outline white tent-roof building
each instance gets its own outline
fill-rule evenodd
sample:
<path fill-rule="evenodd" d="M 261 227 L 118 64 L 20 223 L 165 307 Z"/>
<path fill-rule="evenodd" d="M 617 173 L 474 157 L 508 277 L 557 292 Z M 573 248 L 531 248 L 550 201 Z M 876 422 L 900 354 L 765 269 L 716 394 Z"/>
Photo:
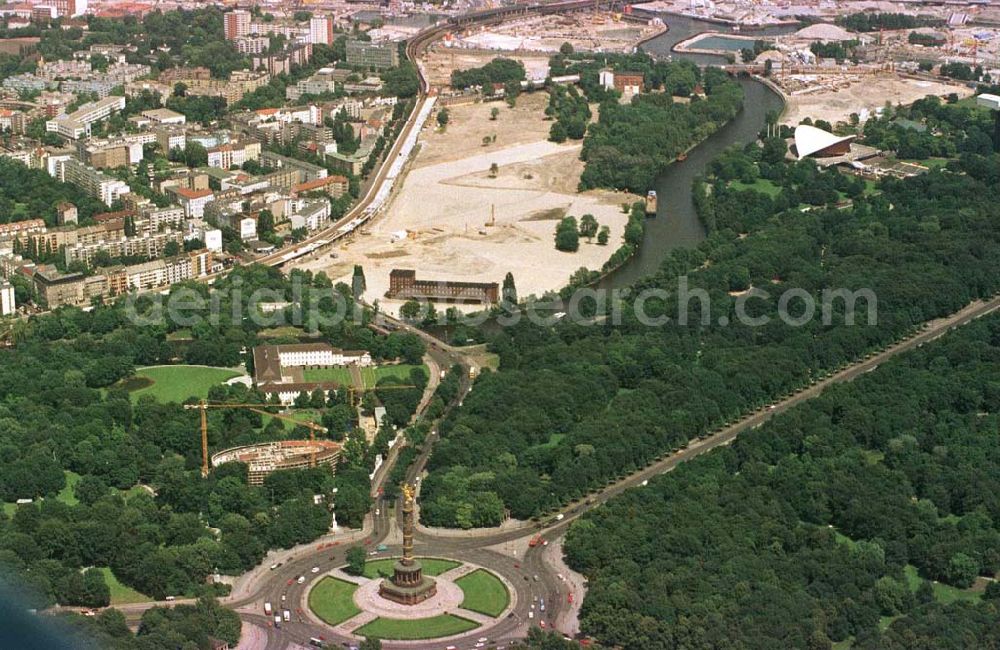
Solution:
<path fill-rule="evenodd" d="M 850 145 L 856 136 L 837 136 L 824 130 L 808 125 L 798 125 L 794 132 L 794 143 L 798 158 L 815 157 L 819 158 L 845 155 L 850 152 Z"/>

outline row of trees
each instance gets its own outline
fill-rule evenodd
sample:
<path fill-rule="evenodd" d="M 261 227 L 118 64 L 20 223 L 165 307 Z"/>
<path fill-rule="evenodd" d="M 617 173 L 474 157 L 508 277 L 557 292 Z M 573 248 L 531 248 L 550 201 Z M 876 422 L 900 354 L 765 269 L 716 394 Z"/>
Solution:
<path fill-rule="evenodd" d="M 870 32 L 882 30 L 899 30 L 941 24 L 941 20 L 920 17 L 901 13 L 879 13 L 860 12 L 838 17 L 836 20 L 837 24 L 851 31 L 860 32 Z"/>
<path fill-rule="evenodd" d="M 523 63 L 517 60 L 497 57 L 481 67 L 462 70 L 452 70 L 450 85 L 456 89 L 463 89 L 473 87 L 480 87 L 487 88 L 492 93 L 492 84 L 501 84 L 505 85 L 509 82 L 519 82 L 527 78 Z"/>
<path fill-rule="evenodd" d="M 719 448 L 595 510 L 571 528 L 566 541 L 567 561 L 590 580 L 581 620 L 583 630 L 608 645 L 625 649 L 711 647 L 734 643 L 743 648 L 831 648 L 831 643 L 851 640 L 856 648 L 985 647 L 996 633 L 988 622 L 1000 614 L 1000 590 L 991 582 L 980 604 L 974 591 L 957 594 L 966 603 L 945 604 L 957 596 L 937 592 L 930 579 L 967 589 L 980 574 L 991 580 L 1000 567 L 1000 502 L 996 497 L 1000 456 L 994 436 L 1000 405 L 1000 318 L 993 316 L 878 368 L 875 372 L 838 387 L 740 436 L 731 447 Z M 900 617 L 883 630 L 880 617 Z"/>

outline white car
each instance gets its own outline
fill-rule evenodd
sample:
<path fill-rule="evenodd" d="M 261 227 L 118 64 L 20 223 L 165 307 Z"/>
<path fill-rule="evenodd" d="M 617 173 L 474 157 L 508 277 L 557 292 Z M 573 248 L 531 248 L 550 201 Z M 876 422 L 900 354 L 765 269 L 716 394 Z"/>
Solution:
<path fill-rule="evenodd" d="M 305 576 L 299 576 L 297 579 L 297 583 L 299 584 L 303 584 L 305 581 Z"/>
<path fill-rule="evenodd" d="M 311 569 L 311 573 L 315 574 L 319 572 L 320 570 L 321 569 L 317 566 L 315 566 Z"/>

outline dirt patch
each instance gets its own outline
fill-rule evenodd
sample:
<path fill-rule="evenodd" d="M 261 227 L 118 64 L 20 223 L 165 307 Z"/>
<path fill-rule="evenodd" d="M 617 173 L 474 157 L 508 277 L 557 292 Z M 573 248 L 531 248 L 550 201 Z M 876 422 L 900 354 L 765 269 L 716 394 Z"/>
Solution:
<path fill-rule="evenodd" d="M 129 392 L 133 392 L 139 390 L 150 387 L 155 383 L 153 379 L 146 377 L 135 376 L 123 379 L 119 382 L 119 386 Z"/>
<path fill-rule="evenodd" d="M 567 214 L 567 208 L 550 208 L 552 209 L 541 210 L 531 214 L 519 221 L 558 221 L 564 218 Z"/>
<path fill-rule="evenodd" d="M 416 158 L 415 168 L 493 152 L 515 145 L 547 139 L 552 122 L 545 119 L 544 110 L 548 103 L 548 94 L 544 92 L 534 92 L 521 95 L 513 109 L 503 102 L 483 102 L 449 107 L 450 119 L 446 130 L 425 129 L 421 136 L 421 149 Z M 491 120 L 491 112 L 494 107 L 500 111 L 497 120 Z M 491 138 L 490 144 L 483 145 L 483 137 Z"/>
<path fill-rule="evenodd" d="M 852 113 L 862 114 L 865 110 L 872 115 L 887 102 L 894 104 L 909 104 L 928 95 L 944 96 L 955 92 L 960 98 L 971 95 L 973 91 L 962 85 L 888 76 L 867 75 L 863 77 L 820 79 L 807 85 L 797 85 L 794 92 L 801 92 L 810 88 L 824 86 L 822 90 L 788 96 L 787 109 L 781 120 L 786 124 L 798 124 L 806 117 L 825 120 L 833 124 L 839 121 L 847 121 Z"/>
<path fill-rule="evenodd" d="M 396 257 L 405 257 L 410 254 L 403 250 L 389 250 L 391 251 L 366 253 L 366 257 L 373 259 L 386 259 Z"/>
<path fill-rule="evenodd" d="M 549 63 L 549 55 L 544 53 L 532 54 L 484 50 L 466 51 L 455 48 L 432 47 L 423 58 L 425 71 L 431 84 L 435 86 L 450 86 L 451 74 L 453 70 L 464 70 L 481 67 L 495 58 L 500 57 L 518 60 L 525 66 L 527 77 L 532 78 L 544 78 L 548 75 Z"/>
<path fill-rule="evenodd" d="M 396 314 L 400 302 L 384 298 L 392 268 L 415 269 L 418 279 L 501 283 L 507 272 L 512 273 L 520 296 L 538 295 L 561 288 L 580 266 L 598 270 L 620 244 L 627 218 L 620 210 L 621 204 L 637 198 L 629 194 L 605 191 L 575 192 L 584 163 L 579 160 L 580 143 L 557 144 L 546 141 L 550 123 L 543 118 L 548 95 L 537 93 L 520 97 L 513 111 L 504 104 L 475 104 L 453 107 L 446 131 L 426 127 L 420 136 L 422 146 L 386 214 L 367 226 L 351 243 L 339 247 L 337 261 L 323 258 L 304 261 L 305 268 L 325 272 L 336 281 L 346 281 L 355 263 L 363 265 L 367 283 L 366 300 L 379 300 L 386 310 Z M 568 215 L 579 217 L 589 213 L 610 229 L 611 237 L 606 247 L 584 239 L 576 253 L 558 252 L 553 245 L 556 220 Z M 499 120 L 489 120 L 492 107 L 500 108 Z M 490 139 L 489 146 L 481 146 L 484 136 Z M 400 240 L 398 233 L 403 229 L 408 235 Z"/>

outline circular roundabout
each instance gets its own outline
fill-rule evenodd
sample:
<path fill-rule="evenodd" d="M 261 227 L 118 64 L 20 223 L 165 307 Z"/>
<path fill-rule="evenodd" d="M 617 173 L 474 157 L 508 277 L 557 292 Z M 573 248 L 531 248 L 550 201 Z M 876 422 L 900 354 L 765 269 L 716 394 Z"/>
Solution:
<path fill-rule="evenodd" d="M 496 573 L 471 563 L 441 558 L 403 558 L 382 559 L 368 562 L 362 575 L 352 576 L 339 569 L 317 582 L 308 593 L 308 606 L 313 615 L 331 627 L 338 634 L 360 639 L 370 637 L 394 641 L 444 639 L 478 630 L 485 631 L 504 618 L 514 608 L 513 586 Z M 414 573 L 419 585 L 413 586 Z"/>

